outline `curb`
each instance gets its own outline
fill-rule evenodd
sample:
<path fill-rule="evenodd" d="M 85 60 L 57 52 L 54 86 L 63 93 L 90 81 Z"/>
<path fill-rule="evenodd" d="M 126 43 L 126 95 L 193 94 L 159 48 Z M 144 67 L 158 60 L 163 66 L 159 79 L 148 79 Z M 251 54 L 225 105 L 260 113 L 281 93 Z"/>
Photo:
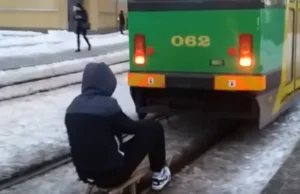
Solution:
<path fill-rule="evenodd" d="M 122 61 L 128 61 L 129 57 L 129 53 L 128 49 L 120 51 L 109 53 L 105 55 L 101 55 L 96 57 L 92 57 L 80 59 L 69 60 L 61 62 L 49 64 L 44 64 L 36 66 L 26 67 L 14 70 L 0 71 L 0 88 L 9 86 L 20 83 L 25 82 L 33 81 L 41 79 L 46 78 L 80 72 L 84 69 L 87 63 L 100 61 L 109 64 L 111 64 Z"/>
<path fill-rule="evenodd" d="M 16 85 L 9 86 L 2 88 L 0 88 L 0 102 L 13 99 L 27 96 L 36 94 L 41 92 L 45 92 L 70 86 L 78 84 L 80 84 L 82 80 L 82 72 L 78 72 L 80 73 L 75 73 L 51 78 L 37 81 L 35 82 L 27 83 Z M 119 63 L 111 64 L 110 67 L 114 74 L 120 74 L 124 72 L 128 71 L 128 64 L 127 62 L 125 63 Z M 84 66 L 86 65 L 85 63 Z"/>

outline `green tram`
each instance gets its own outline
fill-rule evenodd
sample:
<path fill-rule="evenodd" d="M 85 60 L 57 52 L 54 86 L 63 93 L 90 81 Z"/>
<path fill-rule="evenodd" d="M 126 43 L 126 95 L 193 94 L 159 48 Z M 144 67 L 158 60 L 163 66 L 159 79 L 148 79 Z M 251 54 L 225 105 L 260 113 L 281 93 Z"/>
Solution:
<path fill-rule="evenodd" d="M 129 39 L 130 49 L 130 70 L 128 74 L 128 82 L 138 115 L 142 119 L 147 113 L 187 109 L 195 109 L 203 111 L 203 115 L 213 118 L 219 117 L 227 119 L 250 119 L 254 121 L 258 128 L 263 128 L 280 114 L 292 105 L 292 102 L 298 99 L 300 84 L 300 41 L 297 36 L 300 32 L 300 3 L 294 0 L 189 0 L 128 0 Z"/>

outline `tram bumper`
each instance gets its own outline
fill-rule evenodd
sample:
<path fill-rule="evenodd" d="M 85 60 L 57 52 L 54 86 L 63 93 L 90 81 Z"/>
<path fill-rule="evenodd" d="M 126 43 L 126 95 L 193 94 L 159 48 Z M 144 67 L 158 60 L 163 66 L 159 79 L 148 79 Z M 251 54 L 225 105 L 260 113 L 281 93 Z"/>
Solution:
<path fill-rule="evenodd" d="M 213 75 L 209 75 L 191 74 L 187 76 L 186 74 L 167 74 L 159 76 L 148 74 L 146 77 L 141 77 L 140 80 L 143 80 L 142 84 L 138 84 L 131 82 L 132 78 L 129 77 L 129 82 L 131 94 L 135 104 L 137 113 L 159 113 L 166 114 L 175 112 L 190 111 L 197 111 L 202 118 L 211 119 L 240 119 L 251 120 L 257 128 L 262 128 L 275 119 L 276 115 L 272 115 L 273 102 L 270 102 L 270 95 L 276 95 L 276 90 L 268 92 L 264 91 L 266 82 L 264 76 L 235 76 L 240 79 L 242 78 L 243 83 L 248 82 L 247 86 L 252 88 L 236 88 L 237 91 L 233 90 L 227 85 L 223 85 L 224 82 L 228 83 L 229 76 L 218 77 L 218 79 Z M 149 76 L 154 79 L 149 82 Z M 219 79 L 220 84 L 216 83 Z"/>

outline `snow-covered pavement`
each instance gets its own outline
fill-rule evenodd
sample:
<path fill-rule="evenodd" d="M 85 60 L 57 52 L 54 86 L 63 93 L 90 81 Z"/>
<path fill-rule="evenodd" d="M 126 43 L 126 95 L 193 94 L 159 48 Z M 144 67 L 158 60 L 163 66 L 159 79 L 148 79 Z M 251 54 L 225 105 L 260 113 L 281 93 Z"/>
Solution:
<path fill-rule="evenodd" d="M 124 51 L 112 52 L 105 55 L 100 55 L 95 57 L 91 57 L 80 59 L 69 60 L 50 64 L 41 64 L 37 66 L 33 66 L 10 70 L 2 71 L 0 69 L 0 87 L 7 85 L 9 85 L 20 82 L 34 79 L 38 79 L 51 76 L 55 76 L 62 75 L 68 73 L 74 73 L 83 70 L 87 63 L 92 62 L 97 62 L 102 61 L 108 64 L 111 64 L 128 60 L 129 58 L 129 50 L 122 50 Z"/>
<path fill-rule="evenodd" d="M 17 98 L 26 96 L 38 93 L 56 89 L 72 85 L 81 83 L 82 77 L 82 72 L 78 72 L 80 73 L 74 73 L 57 77 L 39 80 L 40 81 L 31 82 L 15 85 L 0 88 L 0 101 L 7 100 L 9 100 L 13 98 Z M 129 67 L 128 61 L 124 63 L 120 63 L 112 65 L 108 64 L 112 71 L 116 74 L 124 73 L 124 72 L 128 71 Z"/>
<path fill-rule="evenodd" d="M 188 193 L 219 194 L 259 194 L 283 163 L 296 144 L 300 137 L 300 105 L 291 110 L 290 114 L 283 116 L 271 126 L 261 131 L 242 131 L 234 135 L 227 138 L 201 157 L 175 177 L 167 190 L 162 194 L 184 194 Z"/>
<path fill-rule="evenodd" d="M 27 167 L 32 164 L 38 164 L 43 161 L 52 159 L 54 157 L 60 154 L 64 154 L 69 152 L 63 120 L 65 109 L 74 96 L 80 92 L 80 86 L 76 85 L 71 87 L 66 88 L 23 98 L 4 102 L 0 102 L 0 119 L 1 117 L 0 128 L 0 180 L 10 177 L 14 173 Z M 123 74 L 120 80 L 114 96 L 119 100 L 120 104 L 126 113 L 133 118 L 136 118 L 132 101 L 128 101 L 129 96 L 128 88 L 126 85 L 126 75 Z"/>
<path fill-rule="evenodd" d="M 58 168 L 51 172 L 20 184 L 2 191 L 0 191 L 0 194 L 21 194 L 25 193 L 36 194 L 74 194 L 85 193 L 86 185 L 81 182 L 76 181 L 77 175 L 72 164 L 70 164 L 65 166 Z M 190 126 L 188 121 L 187 123 L 185 119 L 180 120 L 178 118 L 174 120 L 173 119 L 172 124 L 177 125 L 176 129 L 173 128 L 165 124 L 165 133 L 166 139 L 167 155 L 171 155 L 182 154 L 183 149 L 187 148 L 197 135 L 201 134 L 205 128 L 201 129 L 200 125 L 194 125 L 194 127 Z M 128 97 L 128 91 L 124 89 L 123 99 L 127 101 L 132 101 Z M 131 103 L 127 105 L 132 105 Z M 133 106 L 130 107 L 133 108 Z"/>
<path fill-rule="evenodd" d="M 76 181 L 77 177 L 74 167 L 70 164 L 66 166 L 55 170 L 48 174 L 43 175 L 33 179 L 5 190 L 0 191 L 0 194 L 55 194 L 80 194 L 85 193 L 86 185 L 81 182 Z"/>
<path fill-rule="evenodd" d="M 21 194 L 25 193 L 36 194 L 74 194 L 85 193 L 86 185 L 81 182 L 76 181 L 78 177 L 72 164 L 70 164 L 65 166 L 58 168 L 51 172 L 41 176 L 36 177 L 21 184 L 12 187 L 2 191 L 0 191 L 0 194 Z M 173 120 L 172 124 L 176 123 L 179 128 L 175 129 L 165 124 L 165 131 L 167 151 L 167 155 L 175 155 L 187 148 L 192 141 L 196 134 L 201 134 L 201 128 L 198 124 L 192 128 L 188 124 L 183 121 L 185 120 L 180 121 L 176 120 L 175 123 Z M 128 96 L 128 91 L 125 90 L 125 96 L 122 97 L 129 101 Z"/>
<path fill-rule="evenodd" d="M 12 103 L 8 106 L 12 107 L 16 106 L 20 109 L 26 109 L 22 112 L 26 115 L 26 119 L 22 119 L 24 123 L 16 123 L 20 125 L 32 126 L 23 131 L 20 126 L 18 132 L 13 131 L 9 132 L 14 134 L 9 141 L 25 137 L 25 140 L 15 146 L 10 145 L 13 152 L 18 154 L 18 158 L 10 157 L 10 160 L 5 160 L 7 165 L 6 170 L 1 166 L 1 173 L 11 170 L 15 171 L 15 168 L 19 168 L 23 163 L 35 161 L 39 162 L 46 157 L 50 157 L 59 153 L 65 153 L 69 151 L 65 131 L 63 124 L 63 118 L 65 109 L 70 100 L 79 92 L 81 86 L 74 86 L 67 88 L 58 90 L 28 98 L 24 98 L 24 100 Z M 42 176 L 40 176 L 8 189 L 0 191 L 0 194 L 21 194 L 25 193 L 36 194 L 69 194 L 82 193 L 87 186 L 77 181 L 77 176 L 71 163 Z M 190 146 L 194 138 L 205 131 L 211 131 L 197 119 L 189 120 L 176 117 L 170 120 L 171 126 L 164 122 L 165 130 L 167 151 L 167 155 L 175 157 L 178 154 L 182 154 L 184 149 Z M 130 96 L 127 84 L 127 78 L 126 74 L 118 75 L 118 86 L 114 95 L 117 99 L 125 112 L 134 119 L 136 118 L 134 105 Z M 28 110 L 30 105 L 34 102 L 35 106 L 32 110 Z M 31 118 L 35 113 L 44 116 L 37 116 L 33 119 Z M 45 110 L 44 115 L 38 113 L 40 110 Z M 34 125 L 39 124 L 43 130 Z"/>
<path fill-rule="evenodd" d="M 36 32 L 8 31 L 0 31 L 0 70 L 9 70 L 21 68 L 61 62 L 96 57 L 100 55 L 106 55 L 112 52 L 118 52 L 128 50 L 128 36 L 121 36 L 117 33 L 114 33 L 102 35 L 91 35 L 90 38 L 93 50 L 87 51 L 86 44 L 83 40 L 82 47 L 82 52 L 74 52 L 76 45 L 76 39 L 74 33 L 65 31 L 50 31 L 46 34 Z M 53 47 L 54 44 L 58 47 Z"/>
<path fill-rule="evenodd" d="M 23 56 L 39 54 L 44 54 L 57 53 L 69 50 L 74 50 L 76 47 L 76 35 L 72 32 L 65 31 L 61 30 L 49 30 L 47 34 L 38 33 L 34 32 L 10 31 L 0 31 L 0 57 L 11 57 L 12 53 L 14 57 L 19 56 Z M 105 46 L 128 42 L 128 36 L 125 36 L 118 33 L 109 33 L 111 34 L 99 35 L 90 35 L 88 36 L 93 47 Z M 82 44 L 82 48 L 84 51 L 87 47 L 86 44 Z M 84 39 L 81 36 L 81 42 L 85 43 Z"/>
<path fill-rule="evenodd" d="M 281 117 L 277 122 L 261 131 L 242 131 L 225 139 L 174 177 L 173 181 L 163 193 L 170 194 L 202 193 L 207 194 L 259 194 L 281 165 L 292 150 L 300 138 L 300 103 L 286 116 Z M 70 87 L 4 102 L 0 102 L 0 181 L 9 177 L 13 174 L 33 164 L 38 164 L 46 160 L 50 160 L 57 156 L 68 153 L 69 149 L 63 121 L 65 108 L 72 99 L 80 90 L 80 85 Z M 19 56 L 40 53 L 46 54 L 74 49 L 76 45 L 74 34 L 63 31 L 51 31 L 47 34 L 31 32 L 0 31 L 0 57 L 6 57 L 13 53 Z M 70 194 L 82 192 L 85 187 L 77 182 L 74 168 L 70 165 L 58 169 L 48 174 L 16 186 L 8 190 L 0 191 L 0 194 L 19 194 L 23 193 L 38 194 L 43 193 L 48 194 Z M 42 76 L 82 69 L 87 62 L 102 60 L 101 56 L 69 61 L 53 64 L 27 68 L 9 72 L 0 71 L 0 85 L 14 82 L 27 78 L 38 78 Z M 81 72 L 63 78 L 37 82 L 33 84 L 25 84 L 20 87 L 14 86 L 0 89 L 0 100 L 19 94 L 28 94 L 46 87 L 56 87 L 60 84 L 77 83 L 81 78 Z M 129 95 L 125 74 L 118 76 L 118 86 L 114 95 L 119 101 L 125 112 L 131 117 L 136 119 L 134 106 Z M 178 142 L 181 142 L 180 146 L 186 145 L 195 132 L 191 133 L 185 129 L 180 132 L 180 135 L 167 132 L 168 149 L 178 150 Z M 114 44 L 118 41 L 127 42 L 127 37 L 114 34 L 107 35 L 94 35 L 89 37 L 98 45 Z M 176 138 L 177 143 L 169 143 Z"/>
<path fill-rule="evenodd" d="M 241 131 L 223 140 L 197 160 L 182 170 L 182 172 L 176 175 L 171 183 L 166 190 L 161 193 L 165 194 L 194 194 L 198 193 L 209 194 L 259 194 L 263 188 L 272 177 L 290 152 L 299 138 L 300 127 L 298 127 L 300 112 L 299 104 L 289 115 L 281 117 L 276 123 L 262 131 Z M 37 177 L 15 186 L 6 190 L 0 191 L 0 194 L 19 194 L 23 193 L 38 194 L 42 193 L 47 194 L 68 194 L 83 193 L 86 187 L 84 184 L 77 182 L 77 176 L 72 165 L 70 164 L 57 169 L 45 175 Z M 167 148 L 169 154 L 180 150 L 184 141 L 185 145 L 197 132 L 201 134 L 201 130 L 192 123 L 184 129 L 182 124 L 177 124 L 175 129 L 167 129 Z M 128 88 L 125 81 L 127 79 L 123 75 L 119 77 L 118 95 L 122 95 L 120 104 L 129 112 L 133 113 L 133 103 L 129 99 Z M 71 92 L 71 89 L 75 95 L 77 86 L 68 88 L 68 90 L 59 90 L 62 92 Z M 195 126 L 193 130 L 191 126 Z"/>
<path fill-rule="evenodd" d="M 207 194 L 223 193 L 230 194 L 259 194 L 264 187 L 284 161 L 299 139 L 300 105 L 297 105 L 289 114 L 280 118 L 276 123 L 261 131 L 242 131 L 225 139 L 180 173 L 174 177 L 173 181 L 163 193 L 168 194 L 202 193 Z M 71 99 L 79 92 L 80 86 L 71 87 L 8 102 L 4 104 L 0 103 L 0 115 L 4 122 L 0 124 L 0 128 L 5 130 L 0 130 L 0 141 L 8 143 L 0 144 L 0 148 L 1 156 L 0 164 L 1 170 L 0 174 L 6 176 L 24 167 L 24 164 L 35 162 L 51 158 L 58 153 L 62 154 L 69 152 L 62 118 L 65 108 Z M 68 194 L 79 193 L 86 189 L 84 185 L 77 183 L 74 168 L 70 165 L 58 169 L 50 173 L 25 182 L 10 189 L 1 191 L 0 194 L 16 194 L 27 193 L 34 194 L 45 193 Z M 118 76 L 118 88 L 114 94 L 127 114 L 135 118 L 134 105 L 130 99 L 125 74 Z M 168 143 L 168 149 L 178 150 L 177 144 L 187 143 L 187 139 L 195 135 L 195 130 L 189 131 L 190 125 L 172 138 L 177 138 L 177 143 Z M 173 133 L 167 134 L 169 140 Z"/>

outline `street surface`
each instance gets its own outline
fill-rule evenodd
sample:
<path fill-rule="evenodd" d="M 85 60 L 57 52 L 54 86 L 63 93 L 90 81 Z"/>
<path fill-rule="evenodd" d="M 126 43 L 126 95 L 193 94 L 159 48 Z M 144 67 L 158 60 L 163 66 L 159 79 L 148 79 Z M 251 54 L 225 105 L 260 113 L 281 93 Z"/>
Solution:
<path fill-rule="evenodd" d="M 300 104 L 296 104 L 286 115 L 282 116 L 270 126 L 260 131 L 249 129 L 242 130 L 225 138 L 192 163 L 188 165 L 173 177 L 172 181 L 162 194 L 272 194 L 300 194 L 300 154 L 300 130 L 299 126 L 300 120 Z M 68 153 L 69 149 L 63 118 L 67 105 L 80 91 L 80 84 L 60 89 L 12 100 L 0 102 L 0 180 L 10 177 L 14 173 L 27 167 L 51 159 L 56 156 Z M 81 53 L 75 53 L 76 45 L 76 40 L 73 35 L 67 32 L 53 32 L 46 36 L 39 34 L 17 33 L 16 35 L 2 35 L 0 30 L 0 70 L 4 70 L 52 63 L 69 60 L 86 58 L 123 50 L 129 48 L 125 38 L 118 35 L 110 35 L 106 38 L 98 36 L 93 37 L 95 45 L 92 51 L 86 51 L 86 42 L 82 41 L 83 48 Z M 6 190 L 0 191 L 0 194 L 76 194 L 84 191 L 85 185 L 77 182 L 77 176 L 72 165 L 70 164 Z M 179 120 L 171 120 L 171 125 L 165 122 L 168 154 L 180 154 L 183 147 L 187 147 L 193 138 L 208 129 L 202 126 L 201 119 L 196 119 L 198 123 L 183 121 Z M 114 94 L 126 114 L 136 120 L 135 108 L 129 93 L 126 73 L 118 76 L 118 86 Z M 46 85 L 55 84 L 50 79 Z M 63 47 L 55 52 L 52 48 Z M 112 41 L 110 45 L 108 40 Z"/>
<path fill-rule="evenodd" d="M 275 175 L 271 180 L 263 191 L 262 194 L 299 194 L 300 192 L 300 142 L 298 142 L 295 148 L 289 156 L 288 158 Z"/>

